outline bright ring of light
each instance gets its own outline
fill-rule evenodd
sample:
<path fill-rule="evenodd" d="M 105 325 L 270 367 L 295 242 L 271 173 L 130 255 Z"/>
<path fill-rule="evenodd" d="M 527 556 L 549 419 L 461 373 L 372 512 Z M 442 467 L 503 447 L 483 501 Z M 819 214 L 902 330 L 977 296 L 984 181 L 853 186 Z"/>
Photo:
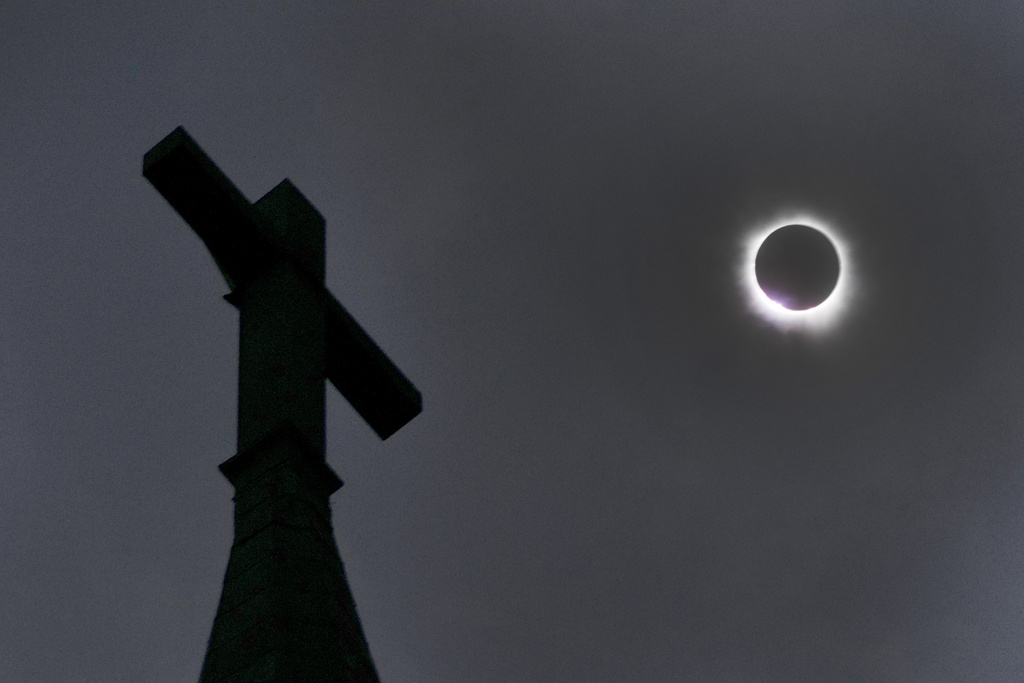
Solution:
<path fill-rule="evenodd" d="M 853 271 L 848 243 L 834 229 L 815 218 L 797 213 L 754 229 L 743 238 L 738 272 L 740 284 L 750 309 L 761 318 L 781 330 L 822 334 L 836 327 L 837 323 L 848 310 L 852 300 Z M 755 260 L 760 246 L 771 233 L 780 228 L 792 224 L 802 224 L 818 230 L 828 237 L 835 247 L 840 263 L 839 277 L 831 294 L 820 305 L 804 310 L 790 310 L 770 299 L 761 289 L 757 282 L 755 271 Z"/>

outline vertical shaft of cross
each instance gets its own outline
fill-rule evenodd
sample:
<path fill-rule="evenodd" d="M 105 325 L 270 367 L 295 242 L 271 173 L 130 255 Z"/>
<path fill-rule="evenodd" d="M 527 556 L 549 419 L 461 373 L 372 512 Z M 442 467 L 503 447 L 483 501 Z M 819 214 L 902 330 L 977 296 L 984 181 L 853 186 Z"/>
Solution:
<path fill-rule="evenodd" d="M 309 446 L 323 458 L 326 360 L 326 324 L 321 292 L 324 280 L 324 220 L 293 185 L 286 179 L 255 204 L 255 208 L 267 219 L 266 224 L 274 228 L 278 242 L 291 253 L 301 253 L 301 258 L 282 259 L 255 279 L 225 297 L 240 310 L 240 324 L 238 418 L 238 451 L 245 451 L 287 421 L 297 428 L 308 441 Z"/>
<path fill-rule="evenodd" d="M 329 497 L 342 483 L 324 462 L 325 311 L 320 292 L 323 276 L 323 220 L 287 180 L 254 205 L 276 230 L 280 244 L 300 257 L 281 260 L 227 296 L 240 313 L 238 453 L 220 467 L 235 488 L 235 537 L 200 683 L 369 681 L 378 680 L 348 586 L 332 530 Z"/>

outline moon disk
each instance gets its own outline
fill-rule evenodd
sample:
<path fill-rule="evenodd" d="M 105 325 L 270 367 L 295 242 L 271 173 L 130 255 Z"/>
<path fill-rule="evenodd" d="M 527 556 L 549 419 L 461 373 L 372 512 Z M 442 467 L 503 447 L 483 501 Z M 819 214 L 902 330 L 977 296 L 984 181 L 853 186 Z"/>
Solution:
<path fill-rule="evenodd" d="M 755 259 L 754 268 L 758 286 L 771 300 L 791 311 L 804 311 L 822 304 L 832 293 L 839 279 L 840 266 L 839 257 L 831 241 L 825 234 L 809 226 L 798 224 L 790 224 L 777 229 L 767 236 L 760 246 Z"/>

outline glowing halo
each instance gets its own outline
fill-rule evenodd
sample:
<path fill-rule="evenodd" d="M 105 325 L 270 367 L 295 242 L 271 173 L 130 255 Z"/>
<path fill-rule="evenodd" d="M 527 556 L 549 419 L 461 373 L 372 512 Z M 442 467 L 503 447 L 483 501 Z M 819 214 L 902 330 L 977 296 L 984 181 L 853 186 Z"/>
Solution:
<path fill-rule="evenodd" d="M 749 307 L 759 317 L 781 330 L 822 334 L 835 328 L 838 322 L 849 309 L 853 296 L 853 284 L 854 276 L 848 243 L 830 226 L 818 219 L 804 214 L 793 214 L 753 229 L 743 237 L 738 273 L 741 286 Z M 757 282 L 755 271 L 755 258 L 762 243 L 773 231 L 791 224 L 805 225 L 820 231 L 833 243 L 839 258 L 840 268 L 838 280 L 831 294 L 820 305 L 804 310 L 791 310 L 772 300 L 763 292 Z"/>

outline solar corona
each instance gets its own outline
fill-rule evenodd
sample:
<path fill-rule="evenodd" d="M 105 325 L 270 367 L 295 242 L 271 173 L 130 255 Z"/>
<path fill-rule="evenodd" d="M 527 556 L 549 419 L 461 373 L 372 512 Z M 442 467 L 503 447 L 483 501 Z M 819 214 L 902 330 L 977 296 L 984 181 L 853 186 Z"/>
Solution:
<path fill-rule="evenodd" d="M 750 309 L 759 317 L 778 329 L 820 334 L 833 329 L 849 306 L 851 298 L 851 271 L 848 246 L 835 230 L 821 221 L 805 215 L 794 215 L 751 230 L 743 239 L 739 268 L 740 284 Z"/>

